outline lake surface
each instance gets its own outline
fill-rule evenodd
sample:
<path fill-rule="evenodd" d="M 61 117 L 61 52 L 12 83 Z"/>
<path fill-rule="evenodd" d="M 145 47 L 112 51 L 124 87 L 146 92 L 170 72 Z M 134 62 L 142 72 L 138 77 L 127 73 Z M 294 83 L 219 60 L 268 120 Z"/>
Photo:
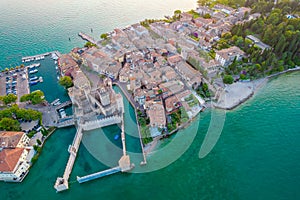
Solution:
<path fill-rule="evenodd" d="M 254 97 L 234 111 L 227 112 L 223 129 L 215 147 L 206 157 L 199 159 L 199 151 L 210 126 L 215 126 L 211 116 L 222 111 L 208 110 L 201 114 L 189 127 L 170 138 L 161 142 L 159 148 L 148 157 L 148 165 L 144 167 L 138 166 L 141 159 L 139 143 L 136 134 L 134 111 L 126 99 L 124 99 L 128 149 L 136 166 L 132 173 L 118 174 L 79 185 L 76 180 L 76 176 L 82 176 L 115 166 L 120 155 L 120 142 L 113 139 L 120 130 L 116 125 L 86 133 L 70 178 L 70 190 L 57 194 L 53 187 L 56 177 L 62 176 L 69 154 L 67 150 L 73 139 L 76 129 L 72 128 L 59 129 L 49 138 L 39 159 L 23 182 L 19 184 L 0 183 L 0 200 L 55 199 L 71 200 L 82 199 L 225 199 L 300 199 L 300 171 L 300 72 L 295 72 L 272 79 L 267 85 L 260 89 Z M 31 55 L 56 50 L 66 53 L 75 46 L 80 46 L 85 43 L 78 38 L 77 33 L 81 31 L 89 33 L 97 38 L 102 32 L 110 31 L 115 27 L 122 27 L 146 18 L 155 18 L 171 15 L 174 9 L 181 8 L 186 10 L 194 8 L 196 3 L 192 1 L 167 0 L 163 1 L 154 0 L 147 2 L 137 0 L 121 1 L 90 0 L 86 1 L 69 0 L 55 1 L 32 1 L 0 0 L 0 48 L 0 67 L 19 65 L 22 55 Z M 45 90 L 47 100 L 53 100 L 58 97 L 67 100 L 68 98 L 63 88 L 57 85 L 54 65 L 51 60 L 46 59 L 40 68 L 40 73 L 44 78 L 44 82 L 32 88 Z M 93 27 L 93 34 L 89 31 Z"/>

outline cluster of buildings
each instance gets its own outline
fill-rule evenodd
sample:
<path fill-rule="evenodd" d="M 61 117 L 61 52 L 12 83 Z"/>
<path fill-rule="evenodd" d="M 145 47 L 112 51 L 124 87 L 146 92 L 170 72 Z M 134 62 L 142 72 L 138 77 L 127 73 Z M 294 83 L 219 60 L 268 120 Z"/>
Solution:
<path fill-rule="evenodd" d="M 250 14 L 252 8 L 241 7 L 236 10 L 230 7 L 219 4 L 216 4 L 212 9 L 205 6 L 199 6 L 196 11 L 201 17 L 194 18 L 193 14 L 187 13 L 182 13 L 180 20 L 173 22 L 173 23 L 157 22 L 150 24 L 151 29 L 169 43 L 174 45 L 176 47 L 181 49 L 181 55 L 184 59 L 188 59 L 190 57 L 196 59 L 201 67 L 208 72 L 214 72 L 224 66 L 218 58 L 214 60 L 205 58 L 199 54 L 199 49 L 203 50 L 207 52 L 211 50 L 213 45 L 219 40 L 222 35 L 230 31 L 235 24 L 242 23 L 249 20 L 260 17 L 259 13 Z M 246 56 L 240 49 L 235 55 L 239 57 Z M 230 63 L 231 58 L 227 58 L 220 55 L 225 61 L 225 63 Z M 205 18 L 205 16 L 210 16 L 209 18 Z M 230 53 L 231 49 L 229 49 L 228 54 Z M 219 54 L 218 50 L 215 54 Z"/>
<path fill-rule="evenodd" d="M 34 150 L 29 144 L 30 139 L 28 137 L 24 132 L 14 132 L 4 131 L 0 133 L 0 181 L 11 182 L 21 182 L 27 174 L 31 165 L 31 160 L 34 155 Z"/>
<path fill-rule="evenodd" d="M 112 109 L 106 109 L 109 114 L 116 112 L 113 108 L 117 107 L 119 96 L 107 97 L 113 92 L 109 84 L 105 86 L 100 86 L 92 91 L 91 86 L 85 84 L 89 82 L 77 65 L 81 64 L 88 69 L 110 78 L 111 82 L 121 83 L 130 93 L 136 106 L 145 110 L 150 119 L 150 125 L 154 127 L 166 127 L 168 115 L 183 106 L 190 118 L 200 110 L 194 108 L 199 106 L 202 99 L 192 92 L 202 84 L 202 74 L 191 66 L 187 61 L 194 59 L 202 69 L 209 73 L 214 72 L 228 65 L 235 59 L 239 60 L 247 55 L 236 46 L 216 52 L 215 60 L 204 56 L 200 52 L 208 52 L 224 33 L 229 32 L 234 25 L 260 16 L 256 13 L 250 15 L 251 9 L 243 7 L 236 9 L 218 4 L 211 9 L 204 6 L 198 7 L 196 11 L 200 17 L 195 18 L 191 13 L 181 13 L 179 20 L 169 23 L 162 20 L 150 24 L 147 28 L 138 23 L 122 28 L 117 28 L 108 34 L 108 38 L 97 42 L 97 47 L 79 49 L 75 47 L 70 54 L 64 55 L 59 59 L 61 74 L 71 76 L 74 80 L 74 87 L 69 90 L 70 97 L 77 107 L 78 113 L 91 112 L 99 109 L 102 113 L 107 103 L 115 103 Z M 116 99 L 109 102 L 104 99 Z"/>

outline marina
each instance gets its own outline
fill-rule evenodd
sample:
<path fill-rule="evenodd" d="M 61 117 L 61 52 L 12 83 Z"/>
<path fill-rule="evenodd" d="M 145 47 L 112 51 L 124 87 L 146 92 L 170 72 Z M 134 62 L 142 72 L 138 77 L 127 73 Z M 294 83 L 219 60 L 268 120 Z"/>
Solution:
<path fill-rule="evenodd" d="M 37 55 L 31 56 L 22 57 L 22 62 L 24 63 L 36 61 L 43 60 L 46 58 L 44 57 L 51 55 L 53 59 L 56 58 L 56 59 L 60 56 L 61 56 L 60 52 L 56 51 L 51 51 L 53 52 L 49 52 Z"/>
<path fill-rule="evenodd" d="M 25 66 L 29 69 L 32 69 L 38 67 L 42 66 L 41 65 L 40 63 L 36 63 L 32 64 L 28 66 Z"/>

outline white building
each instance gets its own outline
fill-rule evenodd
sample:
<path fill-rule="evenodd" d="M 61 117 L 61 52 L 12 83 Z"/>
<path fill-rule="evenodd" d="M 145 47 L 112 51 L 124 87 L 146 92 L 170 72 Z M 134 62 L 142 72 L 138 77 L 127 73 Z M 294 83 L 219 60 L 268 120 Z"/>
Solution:
<path fill-rule="evenodd" d="M 32 153 L 32 152 L 29 151 L 33 151 L 32 149 L 20 148 L 16 148 L 12 149 L 0 149 L 0 181 L 11 182 L 21 182 L 26 175 L 30 166 L 30 161 Z"/>
<path fill-rule="evenodd" d="M 21 182 L 28 172 L 30 165 L 30 161 L 34 154 L 33 148 L 28 146 L 30 140 L 26 134 L 22 132 L 9 132 L 3 131 L 5 132 L 0 132 L 0 181 L 15 182 Z"/>
<path fill-rule="evenodd" d="M 246 55 L 242 50 L 235 46 L 217 51 L 216 52 L 215 60 L 220 62 L 222 66 L 227 66 L 236 58 L 237 61 L 241 60 L 243 56 L 244 57 Z"/>

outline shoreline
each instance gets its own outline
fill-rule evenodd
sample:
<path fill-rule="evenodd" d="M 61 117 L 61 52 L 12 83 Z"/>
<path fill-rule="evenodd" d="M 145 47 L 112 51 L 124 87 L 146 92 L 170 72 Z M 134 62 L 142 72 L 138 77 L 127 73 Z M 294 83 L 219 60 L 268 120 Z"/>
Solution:
<path fill-rule="evenodd" d="M 238 107 L 244 103 L 248 100 L 252 98 L 262 87 L 266 85 L 271 78 L 274 78 L 287 73 L 291 72 L 291 73 L 295 72 L 300 71 L 300 67 L 296 67 L 296 68 L 286 70 L 282 72 L 277 73 L 263 78 L 252 81 L 250 82 L 253 84 L 254 88 L 253 87 L 253 92 L 245 98 L 244 98 L 239 102 L 230 108 L 225 109 L 217 106 L 212 103 L 208 105 L 218 109 L 229 110 L 233 110 Z M 166 135 L 166 134 L 156 137 L 154 140 L 146 145 L 145 144 L 144 150 L 144 154 L 145 152 L 146 156 L 150 155 L 156 148 L 159 148 L 159 140 L 163 139 L 164 137 L 168 135 L 170 136 L 181 129 L 186 127 L 188 125 L 194 121 L 194 119 L 199 115 L 197 115 L 184 124 L 178 127 L 170 133 Z"/>
<path fill-rule="evenodd" d="M 229 110 L 233 110 L 244 103 L 255 95 L 258 91 L 260 89 L 272 78 L 291 72 L 292 73 L 293 72 L 300 71 L 300 67 L 298 65 L 297 67 L 273 74 L 260 79 L 254 80 L 250 82 L 239 82 L 228 85 L 224 88 L 223 89 L 217 102 L 212 103 L 212 106 L 218 109 Z"/>

